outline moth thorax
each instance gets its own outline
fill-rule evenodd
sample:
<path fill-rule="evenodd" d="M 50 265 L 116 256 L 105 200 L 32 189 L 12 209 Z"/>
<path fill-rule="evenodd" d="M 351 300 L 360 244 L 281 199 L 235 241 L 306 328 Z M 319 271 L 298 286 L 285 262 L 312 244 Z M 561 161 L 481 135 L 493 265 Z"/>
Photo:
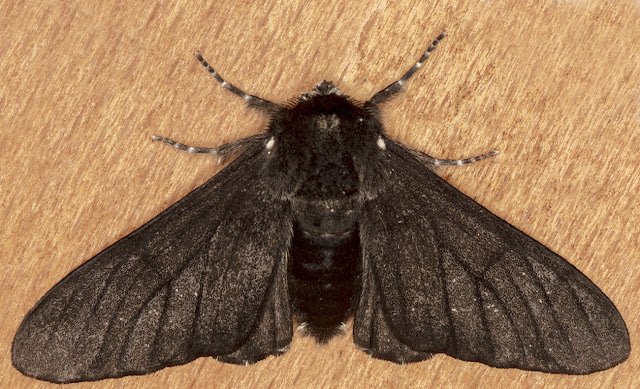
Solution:
<path fill-rule="evenodd" d="M 335 114 L 323 114 L 315 116 L 315 124 L 314 126 L 320 135 L 326 135 L 335 134 L 338 132 L 340 125 L 340 118 Z"/>
<path fill-rule="evenodd" d="M 338 114 L 318 114 L 313 116 L 309 133 L 306 138 L 309 146 L 313 149 L 315 153 L 320 153 L 327 157 L 333 155 L 340 154 L 344 151 L 345 137 L 345 122 Z"/>

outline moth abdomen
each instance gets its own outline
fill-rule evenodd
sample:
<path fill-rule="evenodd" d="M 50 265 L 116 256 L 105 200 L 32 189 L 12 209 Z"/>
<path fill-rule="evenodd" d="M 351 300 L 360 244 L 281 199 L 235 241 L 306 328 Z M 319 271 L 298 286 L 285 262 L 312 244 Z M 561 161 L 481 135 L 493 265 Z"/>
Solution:
<path fill-rule="evenodd" d="M 293 202 L 294 226 L 294 235 L 292 241 L 288 270 L 290 295 L 293 309 L 305 333 L 314 337 L 320 343 L 327 342 L 332 336 L 342 333 L 341 326 L 353 313 L 354 297 L 358 295 L 361 251 L 360 246 L 358 222 L 359 215 L 358 196 L 354 195 L 335 200 L 313 200 L 296 198 Z"/>

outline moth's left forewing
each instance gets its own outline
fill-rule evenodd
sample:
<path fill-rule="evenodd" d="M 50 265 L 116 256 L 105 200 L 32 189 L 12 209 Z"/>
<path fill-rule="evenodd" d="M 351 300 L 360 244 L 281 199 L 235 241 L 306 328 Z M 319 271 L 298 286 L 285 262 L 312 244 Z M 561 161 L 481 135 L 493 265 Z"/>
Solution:
<path fill-rule="evenodd" d="M 251 363 L 281 352 L 290 342 L 292 335 L 292 321 L 286 280 L 287 256 L 292 235 L 291 216 L 287 203 L 272 194 L 267 176 L 261 174 L 267 158 L 262 143 L 257 142 L 222 171 L 146 224 L 87 261 L 50 290 L 26 316 L 14 338 L 12 356 L 14 366 L 28 376 L 55 382 L 89 381 L 152 372 L 167 366 L 182 364 L 202 356 L 212 356 L 231 363 Z"/>
<path fill-rule="evenodd" d="M 432 172 L 403 146 L 386 139 L 386 149 L 381 155 L 388 165 L 388 178 L 376 196 L 364 202 L 360 230 L 363 255 L 362 292 L 355 319 L 354 337 L 356 344 L 374 356 L 399 362 L 424 359 L 431 353 L 444 353 L 463 360 L 478 361 L 492 366 L 560 373 L 584 374 L 612 367 L 626 359 L 629 353 L 629 338 L 625 324 L 615 306 L 591 281 L 565 260 L 484 208 L 451 186 Z"/>

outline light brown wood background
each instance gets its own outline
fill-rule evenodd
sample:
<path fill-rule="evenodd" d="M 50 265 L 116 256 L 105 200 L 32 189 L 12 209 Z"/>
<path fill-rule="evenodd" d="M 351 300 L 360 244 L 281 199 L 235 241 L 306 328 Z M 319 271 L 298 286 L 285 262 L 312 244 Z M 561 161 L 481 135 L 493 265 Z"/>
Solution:
<path fill-rule="evenodd" d="M 404 73 L 438 34 L 446 29 L 448 36 L 407 87 L 407 92 L 383 107 L 388 134 L 438 158 L 461 158 L 499 149 L 501 154 L 487 161 L 460 168 L 442 169 L 442 176 L 485 206 L 568 259 L 591 278 L 616 303 L 627 323 L 632 338 L 632 357 L 620 366 L 601 373 L 578 377 L 498 369 L 441 356 L 422 363 L 402 366 L 372 359 L 354 348 L 350 334 L 322 347 L 296 335 L 288 354 L 247 367 L 227 365 L 205 358 L 150 375 L 69 386 L 105 388 L 198 387 L 349 388 L 574 387 L 639 387 L 638 303 L 640 296 L 639 192 L 640 188 L 640 1 L 383 1 L 263 1 L 252 4 L 233 1 L 120 2 L 47 0 L 36 2 L 0 1 L 0 375 L 0 387 L 54 387 L 21 375 L 10 365 L 11 340 L 26 311 L 63 276 L 93 255 L 142 224 L 218 172 L 214 157 L 188 155 L 149 140 L 153 133 L 195 145 L 214 146 L 255 133 L 264 126 L 265 117 L 244 107 L 242 101 L 216 84 L 192 55 L 199 49 L 223 76 L 248 92 L 279 103 L 298 95 L 325 78 L 335 81 L 345 93 L 363 101 Z"/>

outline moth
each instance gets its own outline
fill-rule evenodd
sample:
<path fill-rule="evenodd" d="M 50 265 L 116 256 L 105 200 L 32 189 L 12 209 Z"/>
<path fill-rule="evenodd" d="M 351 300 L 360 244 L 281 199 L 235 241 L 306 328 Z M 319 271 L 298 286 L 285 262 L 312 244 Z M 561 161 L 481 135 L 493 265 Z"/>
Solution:
<path fill-rule="evenodd" d="M 270 117 L 266 131 L 216 148 L 191 147 L 162 137 L 153 138 L 192 153 L 210 153 L 223 160 L 238 156 L 222 171 L 150 221 L 84 263 L 52 288 L 29 312 L 16 333 L 11 353 L 14 366 L 27 376 L 54 382 L 88 381 L 148 373 L 208 356 L 227 363 L 250 364 L 286 351 L 292 339 L 294 316 L 301 331 L 322 343 L 343 332 L 346 323 L 352 316 L 354 344 L 373 357 L 399 363 L 421 362 L 438 353 L 491 366 L 567 374 L 586 374 L 615 366 L 629 357 L 630 343 L 625 323 L 612 301 L 571 264 L 452 187 L 432 171 L 436 166 L 469 164 L 496 153 L 460 160 L 436 159 L 386 137 L 380 118 L 380 105 L 399 93 L 444 37 L 443 32 L 404 75 L 363 103 L 346 96 L 332 82 L 322 81 L 308 93 L 281 105 L 246 93 L 227 82 L 199 55 L 195 54 L 214 78 L 224 87 Z"/>

